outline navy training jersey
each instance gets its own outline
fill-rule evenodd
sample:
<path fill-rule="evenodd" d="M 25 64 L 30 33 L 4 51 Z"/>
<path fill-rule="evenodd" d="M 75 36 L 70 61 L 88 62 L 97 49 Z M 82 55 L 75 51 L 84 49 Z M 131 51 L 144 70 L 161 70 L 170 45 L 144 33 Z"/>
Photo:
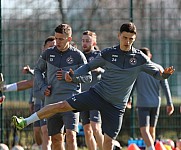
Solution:
<path fill-rule="evenodd" d="M 143 71 L 153 76 L 158 79 L 162 80 L 163 78 L 164 77 L 160 76 L 159 70 L 149 58 L 143 53 L 139 50 L 136 49 L 132 47 L 133 48 L 129 51 L 125 52 L 125 51 L 120 50 L 120 45 L 118 45 L 111 48 L 107 48 L 101 51 L 101 52 L 94 60 L 80 68 L 74 71 L 74 77 L 84 74 L 85 74 L 90 70 L 94 69 L 98 67 L 101 67 L 105 69 L 105 71 L 102 75 L 99 83 L 95 84 L 94 89 L 102 98 L 110 103 L 116 107 L 123 110 L 124 111 L 126 107 L 127 102 L 134 84 L 138 75 L 141 71 Z"/>
<path fill-rule="evenodd" d="M 90 82 L 92 78 L 90 72 L 82 76 L 79 76 L 72 81 L 74 82 L 66 82 L 64 78 L 65 73 L 71 68 L 74 70 L 83 65 L 87 63 L 87 61 L 83 53 L 79 50 L 71 46 L 65 51 L 63 52 L 59 51 L 56 47 L 56 46 L 50 48 L 43 52 L 41 56 L 39 58 L 37 63 L 35 67 L 35 79 L 38 85 L 42 92 L 44 92 L 47 87 L 47 85 L 51 85 L 51 95 L 45 97 L 45 105 L 52 103 L 58 102 L 62 100 L 64 100 L 80 92 L 80 83 Z M 62 71 L 63 69 L 63 78 L 62 80 L 58 80 L 56 76 L 57 71 L 61 69 Z M 47 80 L 46 83 L 42 75 L 43 72 L 47 72 L 46 73 Z"/>

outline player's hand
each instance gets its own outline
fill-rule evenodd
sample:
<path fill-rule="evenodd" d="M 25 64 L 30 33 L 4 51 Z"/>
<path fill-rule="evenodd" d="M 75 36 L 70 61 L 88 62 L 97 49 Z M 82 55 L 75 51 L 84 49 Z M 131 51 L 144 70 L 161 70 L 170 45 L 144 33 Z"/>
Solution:
<path fill-rule="evenodd" d="M 24 74 L 28 74 L 29 73 L 31 69 L 30 69 L 29 65 L 27 65 L 23 67 L 22 72 Z"/>
<path fill-rule="evenodd" d="M 65 80 L 68 82 L 72 82 L 72 77 L 69 75 L 73 75 L 74 73 L 72 69 L 70 67 L 69 73 L 68 71 L 65 75 Z"/>
<path fill-rule="evenodd" d="M 44 94 L 46 96 L 50 96 L 51 94 L 51 86 L 49 85 L 45 91 Z"/>
<path fill-rule="evenodd" d="M 0 98 L 0 104 L 2 104 L 4 102 L 5 98 L 5 96 L 3 94 Z"/>
<path fill-rule="evenodd" d="M 172 65 L 171 67 L 165 68 L 163 73 L 166 74 L 170 74 L 170 75 L 174 73 L 175 70 Z"/>
<path fill-rule="evenodd" d="M 56 76 L 58 80 L 62 80 L 63 76 L 63 72 L 61 68 L 60 70 L 57 71 Z"/>
<path fill-rule="evenodd" d="M 132 107 L 132 102 L 130 101 L 129 100 L 126 107 L 129 109 L 133 108 Z"/>
<path fill-rule="evenodd" d="M 172 105 L 168 106 L 167 106 L 166 110 L 167 108 L 167 114 L 170 116 L 174 111 L 174 106 Z"/>

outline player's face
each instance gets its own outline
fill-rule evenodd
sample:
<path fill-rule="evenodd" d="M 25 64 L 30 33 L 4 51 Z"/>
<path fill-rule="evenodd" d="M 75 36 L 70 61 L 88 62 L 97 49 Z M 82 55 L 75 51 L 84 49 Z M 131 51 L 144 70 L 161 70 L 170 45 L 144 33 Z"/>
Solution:
<path fill-rule="evenodd" d="M 87 35 L 83 35 L 82 38 L 82 48 L 84 52 L 89 52 L 94 48 L 94 44 L 93 39 L 91 36 Z"/>
<path fill-rule="evenodd" d="M 58 50 L 63 51 L 67 50 L 69 48 L 69 44 L 72 39 L 72 37 L 68 37 L 67 35 L 59 33 L 55 33 L 56 46 Z"/>
<path fill-rule="evenodd" d="M 52 41 L 48 41 L 44 47 L 44 50 L 49 49 L 47 48 L 52 47 L 56 45 L 56 41 L 54 40 Z"/>
<path fill-rule="evenodd" d="M 132 45 L 136 38 L 136 35 L 134 33 L 126 32 L 121 32 L 123 33 L 119 33 L 118 36 L 120 43 L 120 49 L 124 51 L 129 51 L 130 50 Z"/>

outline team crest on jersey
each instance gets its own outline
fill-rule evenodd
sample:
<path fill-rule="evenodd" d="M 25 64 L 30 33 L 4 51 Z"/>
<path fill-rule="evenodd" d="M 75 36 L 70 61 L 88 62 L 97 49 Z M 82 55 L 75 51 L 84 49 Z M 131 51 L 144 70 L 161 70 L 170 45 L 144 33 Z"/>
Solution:
<path fill-rule="evenodd" d="M 93 60 L 95 58 L 93 57 L 89 57 L 89 62 Z"/>
<path fill-rule="evenodd" d="M 66 61 L 68 64 L 73 64 L 73 58 L 71 56 L 67 58 Z"/>
<path fill-rule="evenodd" d="M 137 63 L 137 59 L 134 57 L 130 59 L 129 62 L 131 65 L 136 65 Z"/>
<path fill-rule="evenodd" d="M 77 100 L 75 96 L 74 95 L 71 99 L 74 101 L 76 101 Z"/>

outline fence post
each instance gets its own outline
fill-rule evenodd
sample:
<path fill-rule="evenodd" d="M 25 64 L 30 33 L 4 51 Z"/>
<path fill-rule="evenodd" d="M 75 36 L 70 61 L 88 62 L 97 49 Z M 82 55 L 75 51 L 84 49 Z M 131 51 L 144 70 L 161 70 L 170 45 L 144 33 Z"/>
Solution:
<path fill-rule="evenodd" d="M 133 22 L 133 0 L 130 0 L 130 22 Z"/>
<path fill-rule="evenodd" d="M 2 72 L 2 22 L 1 7 L 1 1 L 0 3 L 0 72 Z M 3 104 L 1 104 L 0 107 L 0 141 L 2 144 L 4 139 L 3 136 Z M 0 93 L 2 96 L 1 90 Z"/>
<path fill-rule="evenodd" d="M 131 122 L 130 120 L 131 124 L 131 127 L 130 125 L 131 131 L 131 135 L 130 136 L 134 138 L 135 134 L 135 116 L 134 111 L 135 113 L 134 109 L 134 105 L 133 107 L 134 102 L 134 98 L 132 95 L 132 103 L 131 114 L 131 118 L 130 116 Z M 130 22 L 133 22 L 133 0 L 130 0 Z"/>

